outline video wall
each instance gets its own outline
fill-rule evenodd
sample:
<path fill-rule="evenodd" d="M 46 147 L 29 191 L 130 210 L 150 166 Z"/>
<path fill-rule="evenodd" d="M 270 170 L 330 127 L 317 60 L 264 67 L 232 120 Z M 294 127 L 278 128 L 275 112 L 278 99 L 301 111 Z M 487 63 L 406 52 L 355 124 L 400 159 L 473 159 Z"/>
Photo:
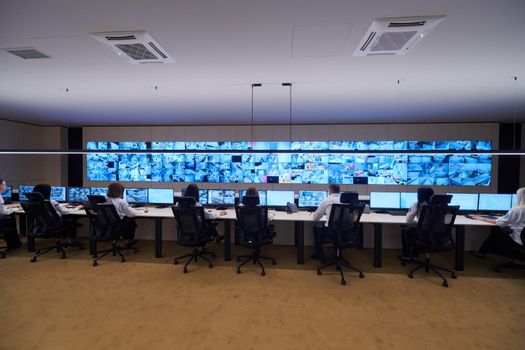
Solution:
<path fill-rule="evenodd" d="M 362 141 L 296 142 L 112 142 L 87 142 L 87 150 L 150 150 L 158 152 L 164 150 L 180 150 L 186 153 L 88 153 L 87 158 L 87 180 L 94 181 L 191 182 L 240 183 L 359 184 L 411 185 L 462 186 L 489 186 L 491 182 L 492 164 L 490 155 L 454 154 L 455 150 L 492 150 L 492 142 L 484 140 L 472 141 Z M 429 150 L 450 151 L 450 154 L 344 154 L 340 150 Z M 192 150 L 213 150 L 219 153 L 191 153 Z M 250 153 L 251 150 L 267 150 L 269 153 Z M 273 150 L 286 150 L 290 153 L 272 153 Z M 330 150 L 334 153 L 315 153 L 319 150 Z M 231 154 L 230 150 L 247 152 Z"/>

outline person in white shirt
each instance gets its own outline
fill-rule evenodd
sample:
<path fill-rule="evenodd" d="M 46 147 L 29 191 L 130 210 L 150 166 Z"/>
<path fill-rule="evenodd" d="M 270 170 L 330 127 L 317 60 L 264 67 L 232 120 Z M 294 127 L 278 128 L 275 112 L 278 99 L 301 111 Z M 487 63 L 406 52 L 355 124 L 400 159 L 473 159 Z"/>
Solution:
<path fill-rule="evenodd" d="M 330 216 L 331 209 L 333 204 L 340 204 L 340 186 L 336 184 L 330 184 L 328 189 L 329 194 L 319 205 L 315 212 L 312 213 L 312 217 L 314 221 L 319 221 L 324 216 L 326 216 L 326 220 L 325 224 L 318 224 L 314 226 L 314 244 L 315 252 L 310 258 L 323 261 L 327 259 L 323 247 L 323 237 L 328 231 L 328 220 Z"/>
<path fill-rule="evenodd" d="M 109 184 L 108 189 L 106 203 L 111 204 L 115 207 L 117 213 L 122 220 L 122 226 L 123 238 L 127 240 L 127 246 L 130 247 L 138 242 L 134 239 L 135 235 L 136 224 L 134 218 L 142 213 L 148 212 L 148 209 L 139 210 L 132 208 L 128 202 L 123 198 L 125 187 L 120 183 L 116 182 Z"/>
<path fill-rule="evenodd" d="M 5 242 L 6 240 L 7 249 L 10 250 L 19 248 L 21 245 L 16 224 L 16 220 L 14 216 L 14 210 L 7 207 L 4 203 L 3 197 L 0 194 L 0 231 L 2 232 Z M 4 179 L 0 178 L 0 193 L 3 193 L 6 189 L 7 185 Z"/>
<path fill-rule="evenodd" d="M 517 191 L 517 203 L 516 207 L 512 208 L 503 216 L 495 220 L 476 216 L 470 217 L 473 219 L 487 222 L 499 226 L 501 230 L 494 230 L 482 244 L 478 250 L 470 253 L 477 257 L 484 258 L 486 254 L 490 252 L 503 255 L 508 248 L 515 246 L 523 248 L 525 242 L 522 241 L 521 237 L 521 233 L 525 226 L 525 186 Z"/>
<path fill-rule="evenodd" d="M 415 244 L 416 232 L 415 228 L 403 225 L 401 228 L 402 255 L 398 258 L 403 261 L 412 261 L 418 254 Z M 431 198 L 434 194 L 433 188 L 428 187 L 419 187 L 417 193 L 417 201 L 410 206 L 406 216 L 406 223 L 409 224 L 417 222 L 423 206 L 424 205 L 429 203 Z"/>

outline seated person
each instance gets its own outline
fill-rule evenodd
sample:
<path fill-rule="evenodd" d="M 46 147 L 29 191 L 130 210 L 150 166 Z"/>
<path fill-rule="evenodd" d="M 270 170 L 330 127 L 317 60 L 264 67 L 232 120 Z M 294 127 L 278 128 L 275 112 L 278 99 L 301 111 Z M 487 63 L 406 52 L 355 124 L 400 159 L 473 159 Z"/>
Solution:
<path fill-rule="evenodd" d="M 430 198 L 434 195 L 433 189 L 429 187 L 420 187 L 417 192 L 417 202 L 413 203 L 410 207 L 408 212 L 406 216 L 406 222 L 409 224 L 417 222 L 418 219 L 421 212 L 422 207 L 430 202 Z M 401 260 L 412 260 L 419 255 L 415 246 L 416 230 L 412 227 L 402 226 L 401 229 L 402 253 Z"/>
<path fill-rule="evenodd" d="M 259 195 L 258 190 L 254 187 L 250 187 L 246 190 L 245 195 L 246 196 L 255 197 L 259 197 Z M 270 221 L 274 218 L 275 214 L 274 212 L 268 211 L 268 221 Z M 241 200 L 241 205 L 243 205 L 242 201 L 242 197 Z"/>
<path fill-rule="evenodd" d="M 0 194 L 0 231 L 2 232 L 5 242 L 6 240 L 7 249 L 10 250 L 19 248 L 21 245 L 16 224 L 16 220 L 14 216 L 14 210 L 4 205 L 4 201 L 2 196 Z M 7 187 L 5 179 L 0 178 L 0 193 L 3 193 Z"/>
<path fill-rule="evenodd" d="M 332 205 L 340 203 L 340 186 L 336 184 L 330 184 L 328 190 L 329 194 L 319 205 L 315 212 L 312 213 L 312 217 L 314 221 L 319 221 L 325 215 L 327 220 L 325 224 L 317 224 L 314 228 L 314 239 L 315 253 L 311 257 L 311 259 L 324 261 L 326 258 L 323 247 L 323 237 L 328 231 L 328 222 Z"/>
<path fill-rule="evenodd" d="M 134 239 L 136 225 L 134 217 L 138 216 L 143 212 L 148 212 L 147 208 L 140 210 L 132 208 L 129 204 L 123 197 L 125 188 L 121 183 L 116 182 L 109 184 L 108 189 L 106 203 L 114 205 L 117 212 L 122 221 L 123 238 L 127 240 L 127 246 L 130 247 L 138 242 Z"/>
<path fill-rule="evenodd" d="M 495 230 L 487 237 L 478 250 L 470 253 L 473 255 L 480 258 L 485 258 L 485 255 L 490 252 L 497 254 L 501 254 L 505 255 L 507 250 L 511 247 L 516 247 L 523 248 L 525 242 L 522 242 L 521 237 L 521 233 L 525 226 L 525 186 L 517 191 L 517 203 L 516 207 L 512 208 L 503 216 L 496 220 L 485 218 L 478 216 L 471 216 L 472 219 L 483 221 L 499 226 L 501 230 Z"/>

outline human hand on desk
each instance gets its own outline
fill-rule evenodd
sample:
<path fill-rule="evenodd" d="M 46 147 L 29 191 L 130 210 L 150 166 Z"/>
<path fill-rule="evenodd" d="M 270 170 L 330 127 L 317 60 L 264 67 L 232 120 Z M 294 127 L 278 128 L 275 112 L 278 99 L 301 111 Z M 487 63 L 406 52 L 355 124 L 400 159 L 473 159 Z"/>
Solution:
<path fill-rule="evenodd" d="M 224 216 L 228 213 L 227 212 L 223 210 L 223 211 L 218 212 L 218 215 L 220 216 Z"/>
<path fill-rule="evenodd" d="M 482 221 L 493 224 L 496 224 L 496 220 L 483 217 L 476 215 L 468 216 L 468 218 L 475 220 Z"/>

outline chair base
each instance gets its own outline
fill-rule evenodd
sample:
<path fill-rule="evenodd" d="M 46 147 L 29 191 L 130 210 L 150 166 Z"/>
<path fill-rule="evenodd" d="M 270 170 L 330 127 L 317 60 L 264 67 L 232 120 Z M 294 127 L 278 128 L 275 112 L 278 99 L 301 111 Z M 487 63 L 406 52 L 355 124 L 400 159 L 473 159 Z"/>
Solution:
<path fill-rule="evenodd" d="M 328 267 L 335 266 L 337 271 L 339 271 L 341 278 L 340 284 L 346 285 L 346 282 L 344 272 L 345 268 L 352 270 L 359 273 L 359 278 L 364 278 L 364 273 L 359 269 L 351 265 L 350 262 L 344 259 L 340 250 L 337 250 L 335 259 L 332 259 L 318 267 L 317 272 L 318 275 L 322 275 L 322 270 Z"/>
<path fill-rule="evenodd" d="M 430 263 L 430 254 L 426 254 L 425 261 L 417 261 L 413 262 L 418 265 L 408 273 L 408 278 L 413 278 L 413 273 L 425 267 L 425 272 L 427 273 L 430 271 L 434 272 L 438 276 L 442 279 L 442 287 L 448 287 L 448 282 L 447 280 L 440 271 L 443 271 L 451 274 L 451 278 L 456 279 L 457 275 L 455 271 L 438 266 Z"/>
<path fill-rule="evenodd" d="M 203 250 L 199 250 L 198 247 L 194 247 L 191 253 L 177 257 L 174 260 L 174 264 L 176 265 L 178 264 L 180 259 L 189 258 L 186 262 L 183 269 L 183 273 L 187 273 L 189 264 L 193 261 L 197 262 L 199 257 L 208 262 L 208 267 L 211 268 L 213 267 L 212 261 L 205 256 L 209 254 L 212 258 L 216 257 L 215 253 Z"/>
<path fill-rule="evenodd" d="M 116 241 L 112 241 L 112 247 L 107 249 L 99 250 L 101 251 L 96 251 L 94 255 L 93 256 L 93 261 L 92 265 L 94 266 L 98 266 L 98 261 L 110 253 L 114 256 L 119 255 L 121 259 L 121 263 L 124 263 L 126 260 L 125 256 L 123 255 L 122 251 L 127 250 L 132 250 L 136 253 L 138 251 L 137 248 L 133 247 L 130 248 L 118 246 Z"/>
<path fill-rule="evenodd" d="M 249 262 L 252 260 L 253 264 L 258 264 L 261 268 L 261 276 L 265 276 L 266 274 L 264 266 L 262 263 L 261 259 L 264 260 L 268 260 L 272 262 L 272 265 L 276 265 L 277 262 L 274 258 L 261 255 L 261 254 L 260 250 L 256 249 L 249 255 L 241 255 L 236 258 L 239 263 L 236 271 L 238 274 L 241 273 L 241 268 Z"/>
<path fill-rule="evenodd" d="M 502 271 L 501 270 L 502 268 L 521 269 L 525 269 L 525 263 L 520 263 L 513 261 L 511 261 L 506 263 L 500 264 L 494 267 L 494 271 L 498 273 Z"/>
<path fill-rule="evenodd" d="M 64 245 L 61 243 L 61 239 L 56 239 L 55 244 L 55 245 L 42 248 L 41 248 L 37 250 L 35 255 L 31 258 L 30 262 L 34 263 L 35 262 L 37 261 L 37 258 L 55 249 L 57 253 L 61 253 L 60 258 L 60 259 L 64 259 L 66 258 L 66 254 L 64 249 Z"/>

